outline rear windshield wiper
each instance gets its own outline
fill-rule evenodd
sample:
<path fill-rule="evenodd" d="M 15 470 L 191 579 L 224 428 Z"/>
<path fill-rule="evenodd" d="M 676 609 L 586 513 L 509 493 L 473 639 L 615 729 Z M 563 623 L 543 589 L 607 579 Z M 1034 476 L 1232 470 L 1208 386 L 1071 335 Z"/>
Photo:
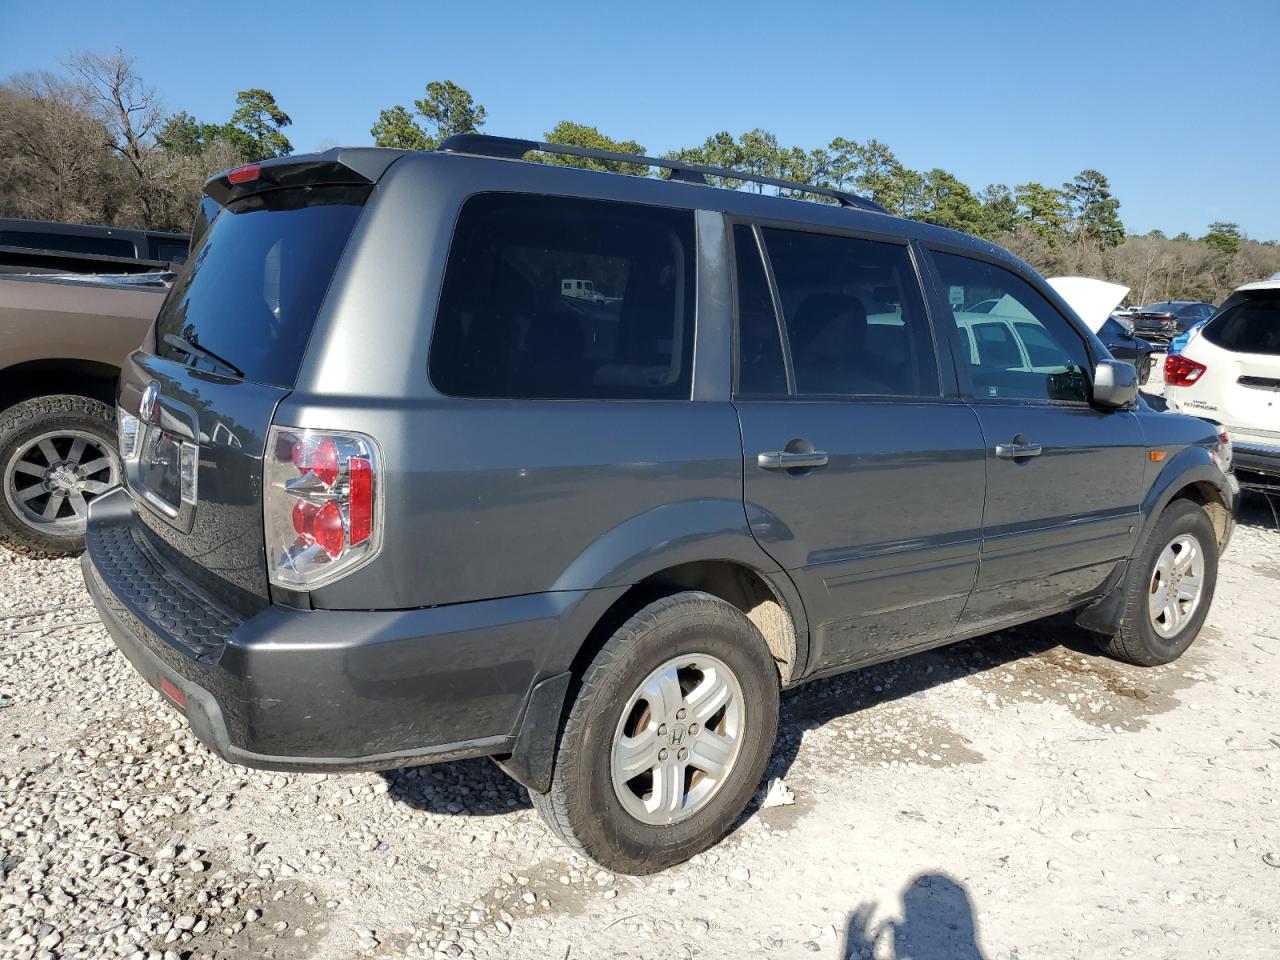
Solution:
<path fill-rule="evenodd" d="M 189 357 L 202 356 L 216 363 L 236 376 L 243 378 L 244 374 L 240 369 L 214 352 L 187 339 L 177 334 L 170 333 L 164 335 L 163 342 L 173 346 L 186 353 Z"/>

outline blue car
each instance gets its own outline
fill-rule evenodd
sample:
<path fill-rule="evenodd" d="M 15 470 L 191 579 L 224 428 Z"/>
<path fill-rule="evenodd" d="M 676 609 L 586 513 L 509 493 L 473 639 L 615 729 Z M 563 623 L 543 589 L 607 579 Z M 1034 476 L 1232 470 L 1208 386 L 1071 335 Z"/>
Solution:
<path fill-rule="evenodd" d="M 1207 319 L 1198 322 L 1184 332 L 1174 337 L 1171 341 L 1167 352 L 1171 355 L 1180 353 L 1199 329 L 1202 328 L 1207 321 Z"/>

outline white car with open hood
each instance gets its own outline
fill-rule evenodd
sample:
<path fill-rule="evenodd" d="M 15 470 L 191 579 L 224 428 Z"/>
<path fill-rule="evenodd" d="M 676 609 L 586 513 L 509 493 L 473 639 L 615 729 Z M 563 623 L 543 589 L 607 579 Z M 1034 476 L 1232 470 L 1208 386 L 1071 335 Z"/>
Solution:
<path fill-rule="evenodd" d="M 1180 354 L 1169 355 L 1165 365 L 1165 394 L 1170 410 L 1210 419 L 1226 427 L 1232 439 L 1234 462 L 1237 471 L 1261 474 L 1273 484 L 1280 483 L 1280 273 L 1266 280 L 1239 287 Z"/>

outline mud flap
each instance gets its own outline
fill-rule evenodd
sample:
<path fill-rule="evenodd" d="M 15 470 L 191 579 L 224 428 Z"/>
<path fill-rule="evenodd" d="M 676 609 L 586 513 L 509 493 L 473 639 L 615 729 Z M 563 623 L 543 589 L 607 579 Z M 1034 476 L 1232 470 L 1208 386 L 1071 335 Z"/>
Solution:
<path fill-rule="evenodd" d="M 506 757 L 494 757 L 494 761 L 504 772 L 534 793 L 546 793 L 550 788 L 553 770 L 554 756 L 565 699 L 572 675 L 565 672 L 540 681 L 532 689 L 513 751 Z"/>
<path fill-rule="evenodd" d="M 1101 597 L 1080 610 L 1074 619 L 1077 625 L 1087 630 L 1106 635 L 1112 635 L 1117 632 L 1124 614 L 1127 578 L 1131 561 L 1126 559 L 1116 567 L 1106 581 Z"/>

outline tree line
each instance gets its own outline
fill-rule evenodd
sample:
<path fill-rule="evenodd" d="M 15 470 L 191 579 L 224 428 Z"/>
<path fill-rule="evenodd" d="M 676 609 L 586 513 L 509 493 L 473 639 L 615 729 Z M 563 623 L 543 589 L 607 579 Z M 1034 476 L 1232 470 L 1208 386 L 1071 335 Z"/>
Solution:
<path fill-rule="evenodd" d="M 983 237 L 1006 247 L 1045 274 L 1099 276 L 1128 285 L 1133 304 L 1165 299 L 1200 299 L 1219 302 L 1239 283 L 1280 272 L 1280 244 L 1246 239 L 1236 223 L 1212 223 L 1201 236 L 1127 233 L 1120 215 L 1121 204 L 1104 173 L 1088 168 L 1058 187 L 1034 181 L 973 188 L 945 169 L 911 170 L 881 140 L 836 137 L 823 147 L 788 146 L 764 128 L 736 134 L 720 130 L 699 143 L 667 152 L 669 158 L 824 186 L 868 197 L 894 213 Z M 0 215 L 186 230 L 202 183 L 220 169 L 293 152 L 284 130 L 293 122 L 268 90 L 255 87 L 239 91 L 226 121 L 201 120 L 183 111 L 167 113 L 157 92 L 143 81 L 131 59 L 119 50 L 112 54 L 79 54 L 68 59 L 63 71 L 12 76 L 0 84 Z M 449 80 L 426 83 L 421 98 L 381 110 L 369 133 L 377 146 L 430 151 L 451 135 L 482 130 L 488 112 L 468 90 Z M 608 136 L 593 125 L 563 120 L 542 135 L 546 142 L 646 154 L 643 143 Z M 640 164 L 537 153 L 530 160 L 647 176 L 652 169 Z M 720 186 L 790 195 L 793 191 L 725 177 L 715 178 Z"/>

